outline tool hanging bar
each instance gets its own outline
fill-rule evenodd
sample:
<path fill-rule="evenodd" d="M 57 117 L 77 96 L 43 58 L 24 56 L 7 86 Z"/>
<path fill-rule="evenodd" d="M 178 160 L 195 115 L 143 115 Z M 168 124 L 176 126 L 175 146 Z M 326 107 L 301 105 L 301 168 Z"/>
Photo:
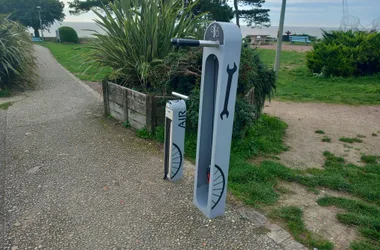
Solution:
<path fill-rule="evenodd" d="M 219 47 L 220 43 L 217 41 L 200 40 L 190 39 L 180 39 L 174 38 L 171 40 L 171 44 L 176 46 L 180 46 L 197 47 Z"/>
<path fill-rule="evenodd" d="M 176 92 L 172 92 L 172 95 L 175 96 L 176 96 L 180 98 L 185 100 L 189 100 L 190 99 L 189 96 L 183 95 Z"/>

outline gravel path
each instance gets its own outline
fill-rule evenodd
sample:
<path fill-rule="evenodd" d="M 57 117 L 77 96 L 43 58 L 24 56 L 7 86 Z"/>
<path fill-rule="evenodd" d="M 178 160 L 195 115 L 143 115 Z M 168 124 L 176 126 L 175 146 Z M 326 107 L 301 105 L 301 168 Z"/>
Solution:
<path fill-rule="evenodd" d="M 273 101 L 265 106 L 264 112 L 279 117 L 287 123 L 289 127 L 286 134 L 285 143 L 290 146 L 290 150 L 280 154 L 281 162 L 290 167 L 301 168 L 322 167 L 324 161 L 323 152 L 327 150 L 333 153 L 343 157 L 349 162 L 360 165 L 361 154 L 380 155 L 380 106 L 357 106 L 339 105 L 319 103 L 298 103 Z M 351 138 L 359 136 L 365 136 L 362 143 L 355 143 L 351 144 L 342 142 L 339 140 L 342 136 Z M 320 141 L 324 135 L 332 139 L 330 143 Z M 316 134 L 315 130 L 323 130 L 325 135 Z"/>
<path fill-rule="evenodd" d="M 1 196 L 0 209 L 5 201 L 5 218 L 0 217 L 5 223 L 0 226 L 0 242 L 8 249 L 203 249 L 302 249 L 287 236 L 275 234 L 279 228 L 268 223 L 264 217 L 236 202 L 229 202 L 225 216 L 212 220 L 206 219 L 195 207 L 192 203 L 193 176 L 191 167 L 187 168 L 184 180 L 177 183 L 170 183 L 162 180 L 162 153 L 157 145 L 135 137 L 134 133 L 111 121 L 102 117 L 103 109 L 101 101 L 76 81 L 56 62 L 47 49 L 37 46 L 36 51 L 38 56 L 41 79 L 37 90 L 26 93 L 27 98 L 13 104 L 8 111 L 0 111 L 0 176 L 6 177 L 0 186 Z M 273 231 L 268 233 L 262 228 L 267 224 Z M 5 157 L 6 169 L 2 164 Z M 274 242 L 281 242 L 281 247 Z"/>

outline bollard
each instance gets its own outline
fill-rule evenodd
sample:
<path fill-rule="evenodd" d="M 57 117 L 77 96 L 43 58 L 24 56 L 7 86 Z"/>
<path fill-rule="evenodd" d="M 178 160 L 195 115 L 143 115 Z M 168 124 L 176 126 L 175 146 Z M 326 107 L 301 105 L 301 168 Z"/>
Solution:
<path fill-rule="evenodd" d="M 183 175 L 184 153 L 185 130 L 186 126 L 186 104 L 184 100 L 172 100 L 167 102 L 165 111 L 166 115 L 165 122 L 165 131 L 164 154 L 164 179 L 172 181 L 176 181 L 181 179 Z M 188 100 L 188 97 L 174 92 L 172 94 L 183 99 Z"/>
<path fill-rule="evenodd" d="M 208 26 L 205 33 L 204 40 L 178 39 L 172 39 L 172 44 L 179 46 L 195 46 L 204 47 L 203 52 L 203 57 L 198 129 L 195 182 L 194 185 L 194 203 L 207 217 L 212 218 L 223 215 L 225 210 L 226 196 L 232 134 L 237 87 L 241 51 L 242 37 L 240 29 L 237 25 L 231 23 L 215 22 Z"/>

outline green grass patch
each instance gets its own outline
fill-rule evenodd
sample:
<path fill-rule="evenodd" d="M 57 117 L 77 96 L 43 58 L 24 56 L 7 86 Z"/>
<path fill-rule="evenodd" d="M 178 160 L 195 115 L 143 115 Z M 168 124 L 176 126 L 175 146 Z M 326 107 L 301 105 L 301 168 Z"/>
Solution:
<path fill-rule="evenodd" d="M 232 193 L 243 200 L 247 204 L 251 205 L 257 208 L 262 208 L 263 206 L 275 204 L 278 200 L 280 194 L 276 192 L 274 188 L 277 184 L 277 179 L 273 173 L 272 173 L 275 168 L 281 168 L 282 166 L 276 163 L 269 161 L 262 162 L 260 166 L 253 165 L 237 156 L 232 155 L 229 173 L 229 186 Z"/>
<path fill-rule="evenodd" d="M 361 240 L 363 241 L 354 241 L 350 246 L 352 250 L 380 250 L 380 246 L 379 245 L 375 245 L 371 242 L 369 241 L 365 241 Z"/>
<path fill-rule="evenodd" d="M 362 143 L 364 141 L 358 138 L 355 138 L 341 137 L 339 140 L 343 142 L 352 143 L 356 143 L 354 142 L 358 143 Z"/>
<path fill-rule="evenodd" d="M 130 128 L 131 125 L 130 125 L 129 121 L 125 121 L 123 124 L 123 127 L 128 128 Z"/>
<path fill-rule="evenodd" d="M 359 246 L 367 245 L 371 247 L 362 249 L 376 249 L 380 248 L 380 207 L 360 201 L 337 197 L 325 196 L 325 197 L 318 199 L 317 203 L 321 206 L 335 206 L 346 210 L 346 213 L 338 213 L 337 217 L 339 221 L 345 224 L 357 226 L 358 230 L 365 239 L 366 240 L 360 240 L 352 243 L 351 246 L 352 249 L 360 249 Z"/>
<path fill-rule="evenodd" d="M 324 134 L 326 133 L 322 130 L 316 130 L 315 133 L 320 134 Z"/>
<path fill-rule="evenodd" d="M 282 121 L 278 118 L 266 115 L 262 115 L 255 123 L 252 127 L 248 129 L 246 137 L 244 139 L 238 140 L 233 141 L 232 146 L 232 154 L 240 157 L 246 159 L 256 156 L 264 156 L 268 157 L 272 155 L 276 155 L 284 151 L 288 150 L 288 148 L 283 142 L 283 138 L 288 127 L 286 123 Z"/>
<path fill-rule="evenodd" d="M 307 102 L 316 102 L 337 103 L 359 105 L 380 104 L 380 75 L 351 78 L 330 77 L 328 78 L 315 76 L 311 74 L 306 66 L 306 52 L 282 51 L 281 56 L 281 66 L 277 82 L 276 99 L 285 100 Z M 273 66 L 275 57 L 275 50 L 264 49 L 260 49 L 260 54 L 263 61 L 269 66 Z"/>
<path fill-rule="evenodd" d="M 321 140 L 321 141 L 326 142 L 331 142 L 331 138 L 326 136 L 324 136 Z"/>
<path fill-rule="evenodd" d="M 136 133 L 137 137 L 144 139 L 154 139 L 154 135 L 150 132 L 148 131 L 146 127 L 144 127 L 144 128 L 136 130 Z"/>
<path fill-rule="evenodd" d="M 312 189 L 320 187 L 325 187 L 334 190 L 350 193 L 369 202 L 380 205 L 380 165 L 376 164 L 368 164 L 363 167 L 356 166 L 352 164 L 346 164 L 342 157 L 337 157 L 329 152 L 324 153 L 326 158 L 324 166 L 324 169 L 308 169 L 304 170 L 290 169 L 279 163 L 270 161 L 263 161 L 260 166 L 250 164 L 238 157 L 231 157 L 231 161 L 229 177 L 232 189 L 238 188 L 240 195 L 248 204 L 252 204 L 259 208 L 263 205 L 275 204 L 277 195 L 273 187 L 269 193 L 268 186 L 276 187 L 279 180 L 298 183 Z M 261 183 L 264 187 L 266 197 L 262 202 L 260 197 L 264 195 L 249 191 L 250 186 L 256 186 Z"/>
<path fill-rule="evenodd" d="M 288 229 L 295 239 L 305 245 L 311 249 L 316 248 L 322 250 L 328 250 L 333 249 L 334 245 L 330 242 L 324 239 L 320 236 L 309 231 L 306 227 L 303 220 L 303 212 L 300 208 L 293 206 L 289 206 L 287 207 L 283 207 L 276 209 L 270 214 L 272 218 L 275 218 L 283 221 Z"/>
<path fill-rule="evenodd" d="M 5 110 L 7 110 L 11 105 L 12 107 L 12 102 L 7 102 L 0 104 L 0 109 Z"/>
<path fill-rule="evenodd" d="M 60 43 L 44 42 L 39 44 L 49 49 L 58 62 L 62 65 L 69 71 L 81 80 L 88 81 L 101 81 L 109 75 L 111 71 L 109 68 L 99 68 L 89 61 L 87 55 L 90 49 L 84 44 L 70 44 Z"/>
<path fill-rule="evenodd" d="M 362 155 L 361 157 L 361 161 L 369 164 L 376 164 L 380 158 L 379 156 L 369 155 Z"/>
<path fill-rule="evenodd" d="M 3 89 L 0 89 L 0 98 L 9 97 L 11 96 L 11 91 L 10 93 L 9 89 L 5 89 L 7 88 Z"/>

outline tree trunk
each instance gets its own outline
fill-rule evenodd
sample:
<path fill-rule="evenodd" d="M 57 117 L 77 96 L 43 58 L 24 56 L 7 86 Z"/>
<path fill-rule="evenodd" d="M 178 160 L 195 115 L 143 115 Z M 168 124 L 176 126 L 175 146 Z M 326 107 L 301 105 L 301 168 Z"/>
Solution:
<path fill-rule="evenodd" d="M 238 0 L 234 0 L 235 15 L 236 19 L 236 24 L 240 27 L 239 19 L 240 19 L 238 7 Z"/>
<path fill-rule="evenodd" d="M 39 38 L 40 37 L 39 30 L 38 28 L 34 28 L 34 36 Z"/>

